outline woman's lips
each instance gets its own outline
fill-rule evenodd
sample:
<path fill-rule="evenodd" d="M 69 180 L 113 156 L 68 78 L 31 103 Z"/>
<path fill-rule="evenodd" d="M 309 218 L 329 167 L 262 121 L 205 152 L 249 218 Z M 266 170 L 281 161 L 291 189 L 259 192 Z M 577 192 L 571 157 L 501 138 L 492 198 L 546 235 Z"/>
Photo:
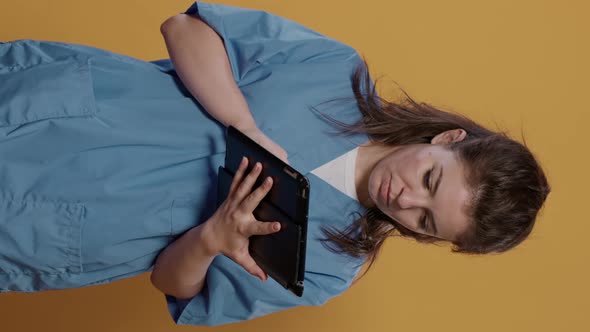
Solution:
<path fill-rule="evenodd" d="M 380 187 L 380 192 L 382 201 L 385 202 L 389 207 L 389 192 L 390 188 L 391 176 L 389 176 L 387 180 L 382 182 L 382 183 Z"/>

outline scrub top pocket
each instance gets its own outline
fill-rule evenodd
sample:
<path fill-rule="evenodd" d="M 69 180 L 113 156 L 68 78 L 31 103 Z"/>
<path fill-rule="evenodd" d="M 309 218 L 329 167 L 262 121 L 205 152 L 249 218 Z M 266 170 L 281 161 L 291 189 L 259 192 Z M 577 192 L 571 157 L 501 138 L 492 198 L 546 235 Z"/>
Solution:
<path fill-rule="evenodd" d="M 86 116 L 95 114 L 97 110 L 94 97 L 93 85 L 90 75 L 90 57 L 83 55 L 74 55 L 38 63 L 32 65 L 28 63 L 24 66 L 17 63 L 7 63 L 0 58 L 0 126 L 0 130 L 9 127 L 31 123 L 37 121 L 57 118 Z"/>
<path fill-rule="evenodd" d="M 55 288 L 54 283 L 65 276 L 82 272 L 81 257 L 81 223 L 84 216 L 85 206 L 79 203 L 66 203 L 40 200 L 36 199 L 13 200 L 5 196 L 0 196 L 0 288 L 18 291 L 31 291 Z M 35 284 L 35 289 L 29 289 L 31 284 Z"/>

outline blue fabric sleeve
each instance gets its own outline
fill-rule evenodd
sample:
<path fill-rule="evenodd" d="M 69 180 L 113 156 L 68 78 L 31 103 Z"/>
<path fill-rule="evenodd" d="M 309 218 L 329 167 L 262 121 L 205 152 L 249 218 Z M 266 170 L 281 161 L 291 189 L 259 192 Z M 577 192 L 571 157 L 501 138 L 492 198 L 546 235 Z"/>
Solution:
<path fill-rule="evenodd" d="M 250 319 L 297 306 L 306 305 L 320 305 L 345 291 L 360 268 L 359 261 L 349 261 L 346 257 L 329 253 L 310 235 L 313 231 L 311 225 L 308 231 L 308 239 L 304 293 L 301 298 L 296 296 L 281 286 L 270 277 L 265 284 L 250 274 L 230 259 L 224 256 L 216 257 L 207 272 L 205 288 L 199 294 L 189 300 L 181 300 L 169 295 L 165 295 L 169 311 L 175 323 L 182 325 L 220 325 Z M 287 19 L 262 11 L 199 2 L 195 2 L 185 13 L 190 14 L 197 14 L 220 35 L 224 42 L 233 74 L 237 83 L 247 84 L 248 80 L 261 79 L 259 69 L 267 67 L 263 72 L 273 74 L 269 67 L 298 65 L 307 62 L 319 63 L 323 62 L 332 64 L 347 61 L 358 54 L 353 48 L 333 39 L 329 38 Z M 287 81 L 285 90 L 290 88 Z"/>
<path fill-rule="evenodd" d="M 262 65 L 275 64 L 293 64 L 307 62 L 319 62 L 324 61 L 333 62 L 339 59 L 344 60 L 357 53 L 353 48 L 336 40 L 320 34 L 295 22 L 264 11 L 200 2 L 196 2 L 184 13 L 189 14 L 196 14 L 217 32 L 223 40 L 235 81 L 239 82 L 250 72 Z"/>
<path fill-rule="evenodd" d="M 344 265 L 345 273 L 341 272 L 337 275 L 306 270 L 305 283 L 305 289 L 302 297 L 298 297 L 287 290 L 270 277 L 265 283 L 251 275 L 240 266 L 225 256 L 217 256 L 207 272 L 206 284 L 202 291 L 190 300 L 181 300 L 169 295 L 165 295 L 169 311 L 177 325 L 207 325 L 212 326 L 237 322 L 251 319 L 283 310 L 298 306 L 315 306 L 324 304 L 331 298 L 341 294 L 350 287 L 351 281 L 360 268 L 350 262 L 350 266 Z"/>

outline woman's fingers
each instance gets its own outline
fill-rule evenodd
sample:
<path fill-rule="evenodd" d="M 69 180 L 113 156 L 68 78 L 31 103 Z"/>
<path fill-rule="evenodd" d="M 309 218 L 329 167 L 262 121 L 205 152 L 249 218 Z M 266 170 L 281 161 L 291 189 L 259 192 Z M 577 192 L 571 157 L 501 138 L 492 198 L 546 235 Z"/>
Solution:
<path fill-rule="evenodd" d="M 247 213 L 252 213 L 268 193 L 272 186 L 273 179 L 269 177 L 264 180 L 262 184 L 248 195 L 242 202 L 240 208 Z M 248 224 L 246 231 L 248 236 L 255 235 L 265 235 L 274 233 L 280 230 L 281 226 L 279 222 L 265 222 L 255 221 Z M 252 179 L 245 179 L 244 182 L 249 181 L 255 181 L 260 171 L 257 171 Z M 248 191 L 251 189 L 252 183 L 246 184 Z"/>
<path fill-rule="evenodd" d="M 273 141 L 268 140 L 271 142 L 269 144 L 271 148 L 271 152 L 280 159 L 284 161 L 284 162 L 288 164 L 288 155 L 287 151 Z"/>
<path fill-rule="evenodd" d="M 252 223 L 251 222 L 248 228 L 248 234 L 251 235 L 266 235 L 278 232 L 281 228 L 281 224 L 279 222 L 275 221 L 269 222 L 271 221 L 260 222 L 262 221 L 256 221 Z"/>
<path fill-rule="evenodd" d="M 229 195 L 233 195 L 239 185 L 240 185 L 248 164 L 248 159 L 245 157 L 243 157 L 237 171 L 236 172 L 233 178 L 232 182 L 230 186 Z"/>
<path fill-rule="evenodd" d="M 242 266 L 246 271 L 255 276 L 259 277 L 262 281 L 266 281 L 267 277 L 265 272 L 259 267 L 251 256 L 248 252 L 242 252 L 238 256 L 234 258 L 235 262 Z"/>
<path fill-rule="evenodd" d="M 236 199 L 240 202 L 251 192 L 252 188 L 262 169 L 262 166 L 260 162 L 257 162 L 249 173 L 246 175 L 238 186 L 235 193 Z"/>
<path fill-rule="evenodd" d="M 271 177 L 267 177 L 258 188 L 250 193 L 242 202 L 241 207 L 244 211 L 252 213 L 251 212 L 258 206 L 262 200 L 267 194 L 272 187 L 273 181 Z M 251 186 L 248 186 L 248 190 L 250 190 Z"/>

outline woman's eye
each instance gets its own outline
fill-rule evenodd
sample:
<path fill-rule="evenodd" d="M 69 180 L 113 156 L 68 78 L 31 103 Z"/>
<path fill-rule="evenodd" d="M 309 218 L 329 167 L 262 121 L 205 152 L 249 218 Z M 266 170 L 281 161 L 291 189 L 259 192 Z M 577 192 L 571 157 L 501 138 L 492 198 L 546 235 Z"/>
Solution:
<path fill-rule="evenodd" d="M 421 220 L 421 228 L 424 232 L 428 231 L 426 229 L 427 224 L 426 221 L 426 215 L 424 215 Z"/>
<path fill-rule="evenodd" d="M 430 181 L 432 170 L 433 169 L 431 169 L 427 171 L 424 176 L 424 186 L 428 189 L 430 189 Z"/>

